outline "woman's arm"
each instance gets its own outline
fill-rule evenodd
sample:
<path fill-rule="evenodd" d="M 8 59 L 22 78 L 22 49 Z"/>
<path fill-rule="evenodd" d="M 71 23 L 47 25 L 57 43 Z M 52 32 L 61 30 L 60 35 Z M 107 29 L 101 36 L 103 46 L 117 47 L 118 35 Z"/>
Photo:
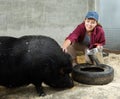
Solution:
<path fill-rule="evenodd" d="M 71 43 L 72 42 L 68 39 L 66 39 L 63 44 L 62 46 L 62 50 L 65 52 L 67 52 L 67 49 L 68 47 Z"/>

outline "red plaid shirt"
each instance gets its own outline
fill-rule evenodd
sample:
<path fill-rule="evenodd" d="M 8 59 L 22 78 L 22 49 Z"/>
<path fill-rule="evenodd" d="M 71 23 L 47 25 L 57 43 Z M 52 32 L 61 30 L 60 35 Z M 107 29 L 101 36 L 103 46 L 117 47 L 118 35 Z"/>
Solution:
<path fill-rule="evenodd" d="M 106 39 L 105 41 L 105 36 L 104 31 L 102 27 L 103 26 L 97 25 L 94 29 L 90 37 L 90 46 L 89 47 L 90 49 L 93 48 L 98 45 L 102 45 L 101 46 L 105 45 Z M 85 27 L 85 23 L 83 21 L 83 23 L 78 25 L 72 33 L 70 33 L 70 35 L 65 39 L 68 39 L 72 42 L 82 42 L 84 39 L 86 31 Z"/>

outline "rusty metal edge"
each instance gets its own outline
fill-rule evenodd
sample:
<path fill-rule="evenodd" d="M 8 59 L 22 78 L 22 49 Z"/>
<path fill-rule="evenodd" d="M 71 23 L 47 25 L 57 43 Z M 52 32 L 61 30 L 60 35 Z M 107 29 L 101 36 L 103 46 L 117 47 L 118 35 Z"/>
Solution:
<path fill-rule="evenodd" d="M 105 48 L 102 50 L 105 52 L 111 53 L 120 54 L 120 50 L 112 50 Z"/>

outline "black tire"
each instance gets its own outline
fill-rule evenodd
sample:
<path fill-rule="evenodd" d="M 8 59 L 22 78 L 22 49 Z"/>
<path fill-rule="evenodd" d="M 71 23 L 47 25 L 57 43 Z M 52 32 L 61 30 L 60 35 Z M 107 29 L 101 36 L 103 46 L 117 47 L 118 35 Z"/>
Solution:
<path fill-rule="evenodd" d="M 107 65 L 103 64 L 99 64 L 99 66 L 92 65 L 88 64 L 79 64 L 73 67 L 72 77 L 73 79 L 74 80 L 81 83 L 92 85 L 102 85 L 107 84 L 113 80 L 114 76 L 114 69 L 111 67 Z"/>

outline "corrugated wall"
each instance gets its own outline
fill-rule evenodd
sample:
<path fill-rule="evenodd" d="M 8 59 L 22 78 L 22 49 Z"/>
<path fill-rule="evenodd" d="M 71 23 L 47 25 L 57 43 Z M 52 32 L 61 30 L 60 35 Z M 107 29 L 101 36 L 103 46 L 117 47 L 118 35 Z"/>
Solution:
<path fill-rule="evenodd" d="M 98 7 L 98 9 L 100 16 L 100 23 L 102 24 L 105 31 L 106 37 L 106 41 L 107 39 L 106 45 L 105 47 L 110 49 L 113 50 L 120 50 L 120 21 L 119 23 L 120 17 L 120 12 L 119 14 L 120 10 L 120 0 L 100 0 L 97 7 Z"/>

